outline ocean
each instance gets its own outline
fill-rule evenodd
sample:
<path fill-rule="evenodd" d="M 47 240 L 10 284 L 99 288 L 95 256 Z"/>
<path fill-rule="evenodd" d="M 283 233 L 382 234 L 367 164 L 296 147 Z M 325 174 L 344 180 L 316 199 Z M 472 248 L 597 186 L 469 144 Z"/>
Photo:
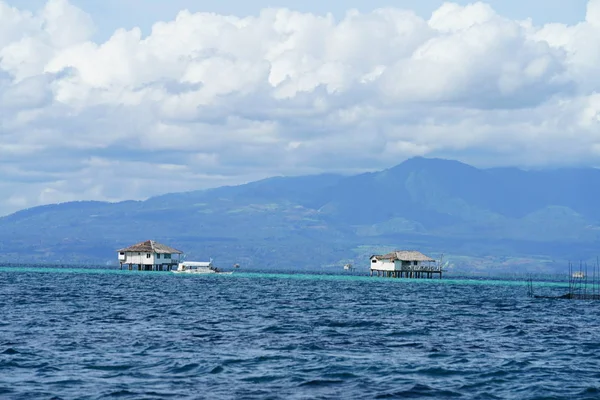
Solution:
<path fill-rule="evenodd" d="M 239 273 L 228 275 L 181 275 L 164 272 L 139 272 L 84 268 L 0 267 L 0 399 L 391 399 L 395 398 L 476 399 L 600 399 L 600 355 L 599 302 L 528 298 L 525 281 L 485 279 L 402 280 L 350 275 Z M 564 283 L 536 282 L 536 291 L 565 292 Z"/>

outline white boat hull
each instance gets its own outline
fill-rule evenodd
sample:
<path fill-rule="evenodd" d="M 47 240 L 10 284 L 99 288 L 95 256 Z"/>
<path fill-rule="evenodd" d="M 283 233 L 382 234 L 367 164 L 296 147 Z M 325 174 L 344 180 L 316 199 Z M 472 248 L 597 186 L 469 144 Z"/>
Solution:
<path fill-rule="evenodd" d="M 201 262 L 187 261 L 179 263 L 177 270 L 170 271 L 174 273 L 187 274 L 231 274 L 231 272 L 224 272 L 216 268 L 212 264 L 212 259 L 208 262 Z"/>
<path fill-rule="evenodd" d="M 173 270 L 170 272 L 181 274 L 215 274 L 219 272 L 212 270 L 204 270 L 194 269 L 191 269 L 187 270 Z"/>

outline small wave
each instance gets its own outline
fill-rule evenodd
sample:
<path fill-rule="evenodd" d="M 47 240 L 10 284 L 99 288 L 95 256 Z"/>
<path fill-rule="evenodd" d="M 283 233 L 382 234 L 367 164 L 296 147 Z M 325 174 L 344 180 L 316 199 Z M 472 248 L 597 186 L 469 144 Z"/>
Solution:
<path fill-rule="evenodd" d="M 192 363 L 184 365 L 180 366 L 177 366 L 167 369 L 167 372 L 173 374 L 180 374 L 184 373 L 198 369 L 200 365 L 196 363 Z"/>
<path fill-rule="evenodd" d="M 104 371 L 123 371 L 128 370 L 134 368 L 134 366 L 132 365 L 87 365 L 83 367 L 86 369 Z"/>
<path fill-rule="evenodd" d="M 285 379 L 286 377 L 282 375 L 259 375 L 257 376 L 251 376 L 243 378 L 242 377 L 242 381 L 251 383 L 256 384 L 261 384 L 273 382 L 278 380 Z"/>
<path fill-rule="evenodd" d="M 326 386 L 335 385 L 339 384 L 344 383 L 344 380 L 336 379 L 315 379 L 307 381 L 306 381 L 300 384 L 299 386 Z"/>
<path fill-rule="evenodd" d="M 520 370 L 526 367 L 531 365 L 531 362 L 528 360 L 509 360 L 501 365 L 501 368 L 508 369 L 516 370 Z"/>
<path fill-rule="evenodd" d="M 426 347 L 423 343 L 417 342 L 389 342 L 385 344 L 385 347 L 392 348 L 406 348 L 421 349 L 425 349 Z"/>
<path fill-rule="evenodd" d="M 510 372 L 506 370 L 502 369 L 498 369 L 494 370 L 489 370 L 479 375 L 479 377 L 483 379 L 488 378 L 499 378 L 504 377 L 510 374 Z"/>
<path fill-rule="evenodd" d="M 225 370 L 222 366 L 219 366 L 215 367 L 208 373 L 213 374 L 218 374 L 224 371 Z"/>
<path fill-rule="evenodd" d="M 289 357 L 281 355 L 262 355 L 252 359 L 252 362 L 260 363 L 272 361 L 281 361 L 289 359 Z"/>
<path fill-rule="evenodd" d="M 266 333 L 275 333 L 275 334 L 292 333 L 296 331 L 292 328 L 288 326 L 275 325 L 271 325 L 261 329 L 261 332 Z"/>
<path fill-rule="evenodd" d="M 384 325 L 380 322 L 368 321 L 353 321 L 331 320 L 326 320 L 320 325 L 328 327 L 337 328 L 378 328 Z"/>
<path fill-rule="evenodd" d="M 439 390 L 426 385 L 421 384 L 417 384 L 410 388 L 410 389 L 392 392 L 384 393 L 375 396 L 376 399 L 395 398 L 421 398 L 425 397 L 438 398 L 462 397 L 462 394 L 458 392 L 447 390 Z"/>
<path fill-rule="evenodd" d="M 600 388 L 596 387 L 589 387 L 587 388 L 578 394 L 583 395 L 596 395 L 595 398 L 598 398 L 600 394 Z"/>
<path fill-rule="evenodd" d="M 392 337 L 397 337 L 416 336 L 422 336 L 431 334 L 429 329 L 413 329 L 411 330 L 398 330 L 390 332 L 385 336 Z"/>
<path fill-rule="evenodd" d="M 456 375 L 461 375 L 464 373 L 463 371 L 453 370 L 441 367 L 430 367 L 432 368 L 428 368 L 417 370 L 418 374 L 423 375 L 435 377 L 442 377 Z"/>
<path fill-rule="evenodd" d="M 82 380 L 78 379 L 61 379 L 63 380 L 51 381 L 47 383 L 51 385 L 62 386 L 80 386 L 86 383 Z"/>
<path fill-rule="evenodd" d="M 326 377 L 329 378 L 337 380 L 338 379 L 346 380 L 355 378 L 359 377 L 355 374 L 350 372 L 341 372 L 337 373 L 330 373 L 326 374 Z"/>
<path fill-rule="evenodd" d="M 138 393 L 134 392 L 124 389 L 116 391 L 115 391 L 102 396 L 102 398 L 114 398 L 127 397 L 136 396 L 140 394 Z"/>
<path fill-rule="evenodd" d="M 223 365 L 233 365 L 243 363 L 247 361 L 248 360 L 243 359 L 239 359 L 235 358 L 236 359 L 224 359 L 222 362 Z"/>

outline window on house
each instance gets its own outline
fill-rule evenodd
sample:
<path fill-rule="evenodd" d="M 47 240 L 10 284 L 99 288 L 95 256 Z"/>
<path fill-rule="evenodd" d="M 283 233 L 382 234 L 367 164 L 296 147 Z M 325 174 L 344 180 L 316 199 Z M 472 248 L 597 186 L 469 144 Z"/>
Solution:
<path fill-rule="evenodd" d="M 146 258 L 151 258 L 151 254 L 147 253 L 146 256 Z"/>
<path fill-rule="evenodd" d="M 157 259 L 160 259 L 161 258 L 161 254 L 159 253 L 156 254 Z"/>
<path fill-rule="evenodd" d="M 123 252 L 118 253 L 121 255 L 125 255 L 125 253 Z"/>
<path fill-rule="evenodd" d="M 164 254 L 164 258 L 167 259 L 171 259 L 171 254 Z"/>
<path fill-rule="evenodd" d="M 372 263 L 376 263 L 378 261 L 376 259 L 372 259 Z"/>
<path fill-rule="evenodd" d="M 415 261 L 414 260 L 413 265 L 417 266 L 415 265 L 418 265 L 418 261 Z"/>

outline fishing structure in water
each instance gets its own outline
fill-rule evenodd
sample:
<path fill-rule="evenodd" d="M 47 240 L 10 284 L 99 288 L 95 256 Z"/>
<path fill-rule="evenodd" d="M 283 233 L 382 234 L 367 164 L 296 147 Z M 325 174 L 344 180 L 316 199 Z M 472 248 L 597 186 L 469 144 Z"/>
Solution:
<path fill-rule="evenodd" d="M 148 240 L 128 247 L 117 250 L 120 269 L 126 267 L 130 270 L 147 271 L 170 271 L 176 269 L 185 256 L 182 251 L 176 249 L 166 245 L 157 242 L 153 240 Z"/>
<path fill-rule="evenodd" d="M 410 278 L 421 279 L 419 278 L 431 279 L 436 276 L 440 279 L 442 278 L 443 268 L 442 262 L 437 263 L 436 260 L 418 251 L 408 250 L 399 250 L 383 255 L 372 255 L 370 258 L 370 276 L 379 276 L 395 278 Z"/>
<path fill-rule="evenodd" d="M 533 280 L 530 276 L 528 280 L 528 296 L 534 298 L 557 299 L 588 300 L 600 300 L 600 261 L 597 259 L 595 264 L 589 269 L 587 263 L 580 262 L 577 271 L 571 262 L 569 264 L 568 287 L 568 292 L 561 295 L 543 295 L 535 294 L 533 288 Z M 589 273 L 591 269 L 591 274 Z"/>

